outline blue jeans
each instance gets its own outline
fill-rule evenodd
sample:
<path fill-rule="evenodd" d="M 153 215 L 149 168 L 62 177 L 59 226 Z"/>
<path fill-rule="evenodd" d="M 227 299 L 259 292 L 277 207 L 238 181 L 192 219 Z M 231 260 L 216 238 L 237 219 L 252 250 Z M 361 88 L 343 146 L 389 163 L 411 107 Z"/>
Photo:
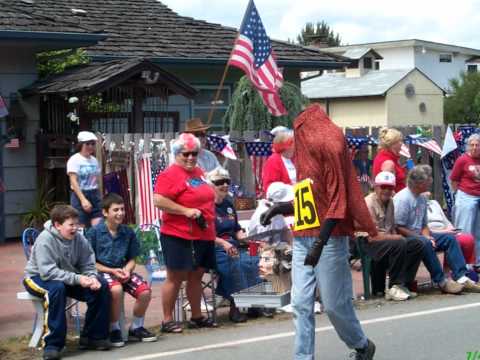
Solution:
<path fill-rule="evenodd" d="M 299 360 L 309 360 L 314 359 L 315 348 L 314 344 L 315 336 L 315 316 L 314 311 L 315 287 L 319 287 L 324 308 L 339 337 L 350 348 L 362 348 L 366 346 L 367 339 L 355 314 L 352 298 L 352 281 L 349 263 L 348 237 L 342 236 L 340 237 L 331 237 L 324 248 L 319 262 L 315 268 L 304 265 L 304 259 L 317 237 L 295 237 L 293 242 L 292 295 L 292 300 L 295 334 L 294 359 Z"/>
<path fill-rule="evenodd" d="M 432 232 L 432 236 L 434 237 L 436 244 L 436 248 L 433 248 L 431 241 L 427 238 L 420 235 L 416 237 L 424 243 L 423 257 L 423 261 L 427 269 L 431 275 L 432 281 L 438 284 L 442 282 L 445 278 L 442 266 L 436 254 L 436 251 L 444 251 L 450 267 L 452 271 L 452 276 L 455 281 L 466 274 L 467 270 L 465 260 L 458 242 L 453 234 L 437 233 Z"/>
<path fill-rule="evenodd" d="M 458 189 L 455 200 L 454 213 L 454 226 L 466 233 L 472 234 L 475 239 L 476 263 L 480 264 L 480 197 L 467 194 Z"/>

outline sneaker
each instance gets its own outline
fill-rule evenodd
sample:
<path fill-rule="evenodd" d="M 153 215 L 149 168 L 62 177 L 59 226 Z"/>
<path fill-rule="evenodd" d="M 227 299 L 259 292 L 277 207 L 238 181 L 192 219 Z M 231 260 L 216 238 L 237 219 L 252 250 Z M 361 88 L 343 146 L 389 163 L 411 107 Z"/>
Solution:
<path fill-rule="evenodd" d="M 61 359 L 61 356 L 60 351 L 54 348 L 45 348 L 45 349 L 43 352 L 43 359 L 46 360 L 56 360 Z"/>
<path fill-rule="evenodd" d="M 349 356 L 351 357 L 355 356 L 355 360 L 372 360 L 374 356 L 376 348 L 375 344 L 371 341 L 372 340 L 367 339 L 367 345 L 366 347 L 362 349 L 358 349 L 353 353 Z"/>
<path fill-rule="evenodd" d="M 385 299 L 387 300 L 400 301 L 404 301 L 408 299 L 409 298 L 409 294 L 399 286 L 397 285 L 393 285 L 392 287 L 385 292 Z"/>
<path fill-rule="evenodd" d="M 418 293 L 414 291 L 411 291 L 408 287 L 404 286 L 399 286 L 403 291 L 409 295 L 409 299 L 413 299 L 417 297 L 418 297 Z"/>
<path fill-rule="evenodd" d="M 471 292 L 480 293 L 480 284 L 476 283 L 473 281 L 469 279 L 463 284 L 463 289 L 468 292 Z"/>
<path fill-rule="evenodd" d="M 112 330 L 110 333 L 110 340 L 111 346 L 116 347 L 121 347 L 125 346 L 125 341 L 124 343 L 123 338 L 121 330 L 117 329 L 118 330 Z"/>
<path fill-rule="evenodd" d="M 129 341 L 152 342 L 158 341 L 158 337 L 154 334 L 143 327 L 138 327 L 140 328 L 133 329 L 129 329 Z"/>
<path fill-rule="evenodd" d="M 107 339 L 101 339 L 97 340 L 86 338 L 88 337 L 81 336 L 79 342 L 79 348 L 85 350 L 85 349 L 94 350 L 110 350 L 111 346 L 110 341 Z"/>
<path fill-rule="evenodd" d="M 240 313 L 239 309 L 236 307 L 232 307 L 230 308 L 229 317 L 230 321 L 234 322 L 235 323 L 243 323 L 247 321 L 247 315 Z"/>
<path fill-rule="evenodd" d="M 450 279 L 447 279 L 443 285 L 440 285 L 440 290 L 441 288 L 442 292 L 450 294 L 457 294 L 461 293 L 464 287 L 462 284 L 457 283 L 457 282 Z"/>

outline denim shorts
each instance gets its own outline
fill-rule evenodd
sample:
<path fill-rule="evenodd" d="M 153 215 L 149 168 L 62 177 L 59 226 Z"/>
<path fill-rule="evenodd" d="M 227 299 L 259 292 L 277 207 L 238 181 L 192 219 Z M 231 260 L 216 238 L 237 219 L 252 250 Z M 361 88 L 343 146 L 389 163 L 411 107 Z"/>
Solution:
<path fill-rule="evenodd" d="M 87 227 L 91 227 L 91 220 L 97 218 L 103 217 L 101 206 L 101 197 L 100 193 L 98 189 L 92 190 L 83 190 L 82 192 L 92 206 L 91 212 L 87 213 L 83 209 L 80 201 L 76 194 L 73 191 L 71 192 L 70 201 L 71 206 L 75 208 L 79 213 L 79 222 L 83 225 Z"/>
<path fill-rule="evenodd" d="M 215 269 L 216 267 L 215 246 L 214 241 L 198 240 L 188 240 L 177 237 L 164 234 L 161 234 L 160 238 L 164 259 L 167 269 L 179 271 L 193 271 L 198 268 Z"/>

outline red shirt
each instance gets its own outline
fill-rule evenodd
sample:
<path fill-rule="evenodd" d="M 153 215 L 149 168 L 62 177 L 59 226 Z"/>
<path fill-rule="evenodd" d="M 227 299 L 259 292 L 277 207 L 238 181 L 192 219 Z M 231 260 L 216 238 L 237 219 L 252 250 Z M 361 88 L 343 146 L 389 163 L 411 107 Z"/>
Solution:
<path fill-rule="evenodd" d="M 163 210 L 162 217 L 161 233 L 177 237 L 188 240 L 215 240 L 215 202 L 214 204 L 215 195 L 214 190 L 205 181 L 203 171 L 197 167 L 191 172 L 176 164 L 173 164 L 163 172 L 159 174 L 156 180 L 155 185 L 154 193 L 168 198 L 178 204 L 190 208 L 195 208 L 200 210 L 205 218 L 208 225 L 207 229 L 203 230 L 199 227 L 194 219 L 190 219 L 182 215 L 170 214 Z"/>
<path fill-rule="evenodd" d="M 340 220 L 331 235 L 338 236 L 352 236 L 355 231 L 364 231 L 373 236 L 377 235 L 376 227 L 372 220 L 364 199 L 342 130 L 331 121 L 319 104 L 312 104 L 302 113 L 298 116 L 294 123 L 295 149 L 295 161 L 298 182 L 309 177 L 313 181 L 312 190 L 321 223 L 325 219 L 336 219 Z M 320 232 L 320 227 L 301 231 L 295 231 L 295 236 L 305 237 L 310 236 L 318 236 Z"/>
<path fill-rule="evenodd" d="M 458 188 L 462 191 L 470 195 L 476 196 L 480 196 L 480 159 L 475 159 L 467 154 L 463 154 L 456 160 L 450 176 L 450 179 L 453 181 L 458 182 Z"/>
<path fill-rule="evenodd" d="M 373 180 L 378 173 L 382 171 L 381 169 L 384 162 L 390 159 L 394 163 L 395 169 L 395 173 L 396 183 L 395 192 L 397 193 L 401 190 L 406 187 L 406 173 L 407 173 L 405 168 L 401 166 L 399 162 L 400 156 L 396 155 L 390 151 L 385 149 L 379 151 L 374 159 L 372 173 L 373 171 Z"/>
<path fill-rule="evenodd" d="M 291 181 L 287 170 L 280 154 L 278 153 L 273 153 L 266 161 L 263 168 L 262 173 L 262 180 L 263 190 L 266 195 L 266 193 L 269 185 L 274 182 L 280 182 L 291 185 Z"/>

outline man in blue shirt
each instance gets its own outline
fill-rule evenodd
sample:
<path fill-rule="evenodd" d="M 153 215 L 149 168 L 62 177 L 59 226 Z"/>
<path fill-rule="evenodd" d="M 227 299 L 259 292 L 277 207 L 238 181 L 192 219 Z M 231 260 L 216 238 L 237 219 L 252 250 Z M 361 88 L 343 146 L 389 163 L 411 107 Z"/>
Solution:
<path fill-rule="evenodd" d="M 112 346 L 120 347 L 125 345 L 122 336 L 119 321 L 122 300 L 124 291 L 136 298 L 131 326 L 129 330 L 129 340 L 147 342 L 156 341 L 157 337 L 143 327 L 144 317 L 151 298 L 151 289 L 141 276 L 133 272 L 136 264 L 135 259 L 139 254 L 139 243 L 132 229 L 123 224 L 125 213 L 123 198 L 116 193 L 110 193 L 104 197 L 102 204 L 104 221 L 95 226 L 88 231 L 87 235 L 96 257 L 96 266 L 99 273 L 108 282 L 111 294 L 110 327 L 110 341 Z"/>

